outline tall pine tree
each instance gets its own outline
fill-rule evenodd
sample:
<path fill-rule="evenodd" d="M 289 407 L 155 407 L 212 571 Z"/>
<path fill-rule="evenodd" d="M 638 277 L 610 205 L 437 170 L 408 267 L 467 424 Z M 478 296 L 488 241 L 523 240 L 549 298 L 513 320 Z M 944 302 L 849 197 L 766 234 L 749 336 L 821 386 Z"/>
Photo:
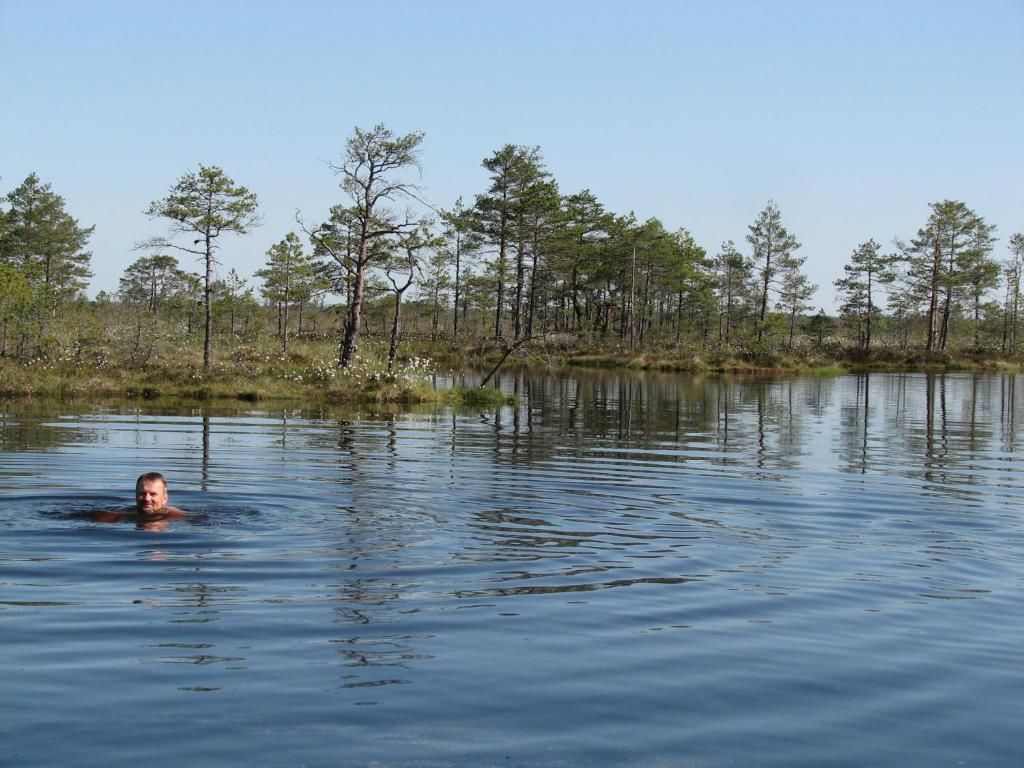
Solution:
<path fill-rule="evenodd" d="M 205 316 L 203 366 L 208 367 L 211 361 L 213 314 L 213 287 L 215 276 L 215 253 L 219 246 L 219 237 L 225 233 L 245 234 L 250 228 L 260 223 L 256 194 L 237 184 L 218 167 L 200 165 L 198 172 L 185 173 L 170 189 L 166 197 L 151 203 L 146 212 L 150 217 L 158 217 L 170 220 L 169 237 L 155 238 L 140 245 L 146 248 L 173 248 L 202 257 L 204 265 L 203 290 Z M 178 236 L 185 236 L 185 246 L 173 240 Z"/>
<path fill-rule="evenodd" d="M 792 253 L 801 245 L 782 223 L 781 213 L 774 201 L 769 200 L 768 204 L 760 213 L 754 223 L 748 227 L 750 233 L 745 237 L 752 248 L 754 265 L 758 271 L 760 291 L 758 321 L 758 341 L 762 339 L 765 328 L 770 292 L 778 286 L 780 275 L 793 268 Z"/>

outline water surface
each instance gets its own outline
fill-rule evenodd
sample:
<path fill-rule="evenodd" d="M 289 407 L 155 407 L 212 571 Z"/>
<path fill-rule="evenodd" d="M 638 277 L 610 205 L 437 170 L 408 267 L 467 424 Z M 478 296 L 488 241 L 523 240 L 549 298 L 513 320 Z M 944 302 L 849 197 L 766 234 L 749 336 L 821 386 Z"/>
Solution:
<path fill-rule="evenodd" d="M 1013 766 L 1024 764 L 1020 724 L 1024 719 L 1024 496 L 1020 376 L 870 375 L 826 380 L 744 381 L 586 372 L 505 378 L 502 386 L 521 395 L 520 405 L 482 412 L 422 411 L 406 414 L 256 409 L 155 411 L 133 404 L 80 408 L 7 405 L 0 416 L 0 705 L 0 764 L 102 766 L 582 765 L 633 766 Z M 154 468 L 170 476 L 171 502 L 193 513 L 160 532 L 89 521 L 88 512 L 130 502 L 135 475 Z"/>

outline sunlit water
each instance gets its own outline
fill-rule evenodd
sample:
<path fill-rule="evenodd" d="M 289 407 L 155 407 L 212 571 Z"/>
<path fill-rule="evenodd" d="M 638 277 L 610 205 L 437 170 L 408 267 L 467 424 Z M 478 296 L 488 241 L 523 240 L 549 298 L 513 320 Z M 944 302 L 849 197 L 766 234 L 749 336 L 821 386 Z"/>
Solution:
<path fill-rule="evenodd" d="M 1024 766 L 1024 379 L 1010 376 L 893 375 L 767 382 L 583 373 L 506 379 L 501 386 L 521 395 L 520 405 L 481 413 L 442 410 L 399 415 L 261 410 L 154 412 L 140 405 L 40 410 L 28 404 L 6 405 L 0 427 L 0 764 L 15 766 L 570 766 Z M 171 502 L 192 512 L 160 532 L 89 521 L 88 512 L 129 503 L 135 475 L 154 468 L 171 479 Z"/>

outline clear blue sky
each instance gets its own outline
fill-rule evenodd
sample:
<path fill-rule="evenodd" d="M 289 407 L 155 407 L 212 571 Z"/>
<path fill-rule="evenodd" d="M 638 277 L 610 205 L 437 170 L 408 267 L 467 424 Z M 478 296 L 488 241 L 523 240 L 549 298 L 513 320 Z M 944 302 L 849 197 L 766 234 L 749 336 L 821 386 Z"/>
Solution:
<path fill-rule="evenodd" d="M 441 208 L 485 190 L 487 179 L 480 161 L 505 143 L 538 146 L 565 194 L 588 188 L 613 212 L 659 217 L 670 230 L 685 226 L 712 255 L 729 238 L 747 253 L 746 230 L 770 198 L 776 200 L 788 228 L 802 241 L 807 273 L 820 287 L 815 303 L 833 309 L 834 281 L 853 248 L 870 237 L 888 246 L 894 236 L 909 237 L 925 222 L 930 201 L 960 199 L 998 227 L 997 258 L 1007 257 L 1006 237 L 1024 229 L 1024 0 L 755 1 L 393 0 L 389 3 L 250 0 L 0 0 L 0 189 L 5 195 L 33 171 L 66 199 L 68 210 L 85 225 L 96 225 L 91 293 L 115 290 L 124 268 L 141 255 L 131 246 L 166 229 L 141 212 L 198 163 L 217 165 L 259 195 L 265 225 L 223 245 L 223 265 L 249 277 L 264 264 L 266 249 L 293 228 L 296 208 L 312 223 L 343 198 L 325 161 L 338 159 L 353 128 L 383 122 L 397 132 L 424 131 L 422 182 L 428 198 Z"/>

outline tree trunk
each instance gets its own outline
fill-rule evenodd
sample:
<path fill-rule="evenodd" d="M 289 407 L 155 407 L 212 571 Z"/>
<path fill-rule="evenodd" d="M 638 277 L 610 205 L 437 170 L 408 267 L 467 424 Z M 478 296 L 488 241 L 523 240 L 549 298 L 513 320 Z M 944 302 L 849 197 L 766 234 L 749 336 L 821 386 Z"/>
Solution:
<path fill-rule="evenodd" d="M 525 258 L 525 244 L 523 238 L 520 237 L 517 245 L 516 264 L 516 284 L 514 304 L 514 337 L 519 338 L 522 332 L 522 316 L 525 270 L 524 260 Z"/>
<path fill-rule="evenodd" d="M 395 305 L 388 357 L 388 372 L 393 374 L 397 355 L 401 313 L 402 295 L 400 291 L 395 294 Z"/>
<path fill-rule="evenodd" d="M 540 260 L 539 241 L 538 235 L 535 228 L 533 242 L 533 256 L 530 274 L 530 285 L 527 304 L 527 317 L 525 333 L 526 336 L 532 336 L 536 309 L 537 280 L 538 266 Z"/>
<path fill-rule="evenodd" d="M 358 346 L 359 332 L 359 327 L 365 283 L 365 263 L 362 259 L 356 267 L 356 271 L 351 300 L 348 308 L 345 326 L 345 331 L 339 360 L 340 366 L 346 368 L 352 363 Z M 367 247 L 364 243 L 361 256 L 365 259 Z"/>
<path fill-rule="evenodd" d="M 867 305 L 866 324 L 864 340 L 864 349 L 867 353 L 870 349 L 872 330 L 873 314 L 871 272 L 867 272 Z"/>
<path fill-rule="evenodd" d="M 948 336 L 949 319 L 951 315 L 952 293 L 952 287 L 947 287 L 943 303 L 939 333 L 938 350 L 943 352 L 946 348 Z"/>
<path fill-rule="evenodd" d="M 929 303 L 927 315 L 928 325 L 927 344 L 926 342 L 927 351 L 932 352 L 936 350 L 937 342 L 937 325 L 940 257 L 937 245 L 933 253 L 932 271 L 929 288 Z"/>
<path fill-rule="evenodd" d="M 453 340 L 457 340 L 459 335 L 459 306 L 461 295 L 461 234 L 456 232 L 455 267 L 453 321 Z"/>
<path fill-rule="evenodd" d="M 575 328 L 578 332 L 582 327 L 582 312 L 578 298 L 578 269 L 575 263 L 572 270 L 571 291 L 571 300 L 574 319 L 575 317 Z"/>
<path fill-rule="evenodd" d="M 283 304 L 282 350 L 287 355 L 288 349 L 289 306 L 290 300 L 287 289 L 286 288 Z"/>
<path fill-rule="evenodd" d="M 766 318 L 770 279 L 770 273 L 771 251 L 766 254 L 765 261 L 762 295 L 759 315 L 758 332 L 758 341 L 761 341 L 764 331 L 764 326 Z"/>
<path fill-rule="evenodd" d="M 205 254 L 204 306 L 204 368 L 208 368 L 211 362 L 212 342 L 211 338 L 213 317 L 212 312 L 212 286 L 214 261 L 213 257 L 211 236 L 208 229 L 205 236 L 206 247 Z"/>

